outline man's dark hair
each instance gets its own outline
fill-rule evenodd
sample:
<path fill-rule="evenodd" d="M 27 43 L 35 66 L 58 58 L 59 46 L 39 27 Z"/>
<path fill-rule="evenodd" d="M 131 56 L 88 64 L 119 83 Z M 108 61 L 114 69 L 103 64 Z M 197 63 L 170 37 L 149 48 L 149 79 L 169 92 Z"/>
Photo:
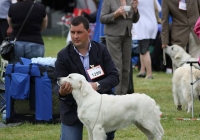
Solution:
<path fill-rule="evenodd" d="M 85 29 L 88 30 L 89 28 L 89 23 L 88 19 L 82 16 L 78 16 L 74 18 L 73 18 L 71 22 L 71 25 L 76 26 L 80 25 L 82 23 L 83 24 Z"/>

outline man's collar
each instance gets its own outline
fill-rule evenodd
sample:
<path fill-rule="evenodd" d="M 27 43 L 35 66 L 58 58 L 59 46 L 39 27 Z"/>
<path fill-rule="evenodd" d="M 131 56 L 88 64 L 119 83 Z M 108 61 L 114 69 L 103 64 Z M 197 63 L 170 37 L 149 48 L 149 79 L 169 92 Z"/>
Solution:
<path fill-rule="evenodd" d="M 72 42 L 75 52 L 76 50 L 77 54 L 81 55 L 83 54 L 80 54 L 78 50 L 74 44 Z M 91 42 L 89 40 L 89 48 L 87 54 L 88 54 L 91 49 L 92 45 L 91 47 Z"/>

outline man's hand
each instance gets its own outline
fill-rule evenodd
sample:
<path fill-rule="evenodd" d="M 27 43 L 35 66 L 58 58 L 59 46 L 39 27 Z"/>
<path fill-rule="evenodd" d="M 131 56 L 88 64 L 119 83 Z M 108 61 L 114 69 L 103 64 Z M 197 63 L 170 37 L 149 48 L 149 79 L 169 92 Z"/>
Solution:
<path fill-rule="evenodd" d="M 68 82 L 64 82 L 60 87 L 59 92 L 61 96 L 67 96 L 67 95 L 72 93 L 72 87 L 70 83 Z"/>
<path fill-rule="evenodd" d="M 97 88 L 97 83 L 95 82 L 90 82 L 90 83 L 93 88 L 93 89 L 97 91 L 98 87 Z"/>
<path fill-rule="evenodd" d="M 124 12 L 125 14 L 124 8 L 125 7 L 121 6 L 114 12 L 114 18 L 116 18 L 123 15 Z"/>
<path fill-rule="evenodd" d="M 12 27 L 10 26 L 9 26 L 6 33 L 7 33 L 7 36 L 10 36 L 12 31 Z"/>

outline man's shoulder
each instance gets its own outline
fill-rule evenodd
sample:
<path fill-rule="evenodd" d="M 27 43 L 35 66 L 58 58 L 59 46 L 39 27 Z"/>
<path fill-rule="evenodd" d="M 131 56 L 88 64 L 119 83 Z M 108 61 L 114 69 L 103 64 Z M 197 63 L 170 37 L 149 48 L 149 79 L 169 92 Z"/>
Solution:
<path fill-rule="evenodd" d="M 59 54 L 64 54 L 68 53 L 70 49 L 72 46 L 71 44 L 68 44 L 57 53 Z"/>

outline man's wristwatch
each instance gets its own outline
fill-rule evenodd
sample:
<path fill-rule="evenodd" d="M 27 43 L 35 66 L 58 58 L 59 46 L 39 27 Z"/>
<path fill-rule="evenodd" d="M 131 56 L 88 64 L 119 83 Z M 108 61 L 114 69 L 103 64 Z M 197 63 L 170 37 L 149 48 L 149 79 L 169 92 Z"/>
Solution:
<path fill-rule="evenodd" d="M 97 86 L 97 90 L 100 90 L 100 84 L 97 82 L 96 81 Z"/>
<path fill-rule="evenodd" d="M 66 100 L 67 96 L 64 96 L 60 95 L 60 92 L 59 95 L 59 99 L 63 101 Z"/>

